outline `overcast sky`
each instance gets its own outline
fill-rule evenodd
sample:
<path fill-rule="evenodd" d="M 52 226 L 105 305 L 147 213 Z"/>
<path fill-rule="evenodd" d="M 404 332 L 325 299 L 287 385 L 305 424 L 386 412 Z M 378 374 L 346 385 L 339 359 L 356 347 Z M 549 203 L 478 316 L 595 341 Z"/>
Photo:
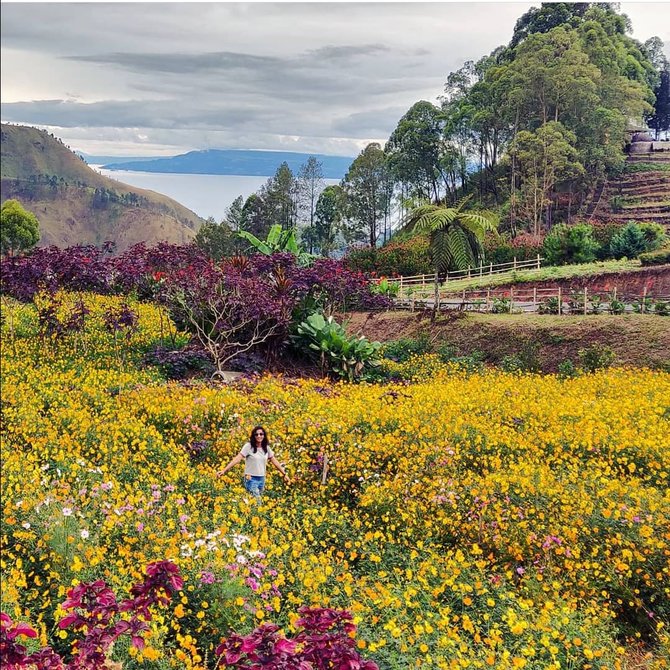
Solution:
<path fill-rule="evenodd" d="M 353 156 L 370 141 L 385 142 L 406 110 L 420 98 L 436 102 L 448 73 L 510 40 L 516 19 L 537 2 L 357 3 L 2 3 L 2 75 L 1 82 L 2 120 L 46 127 L 74 149 L 94 154 L 135 156 L 176 154 L 195 149 L 224 148 L 285 150 Z M 670 3 L 624 3 L 620 7 L 632 19 L 635 38 L 643 41 L 656 34 L 670 47 Z"/>

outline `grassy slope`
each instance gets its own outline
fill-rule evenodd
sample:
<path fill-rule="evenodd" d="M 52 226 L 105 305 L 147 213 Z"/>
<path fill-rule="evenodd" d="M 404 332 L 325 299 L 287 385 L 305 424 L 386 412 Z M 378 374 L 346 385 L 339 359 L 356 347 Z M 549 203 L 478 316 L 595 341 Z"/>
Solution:
<path fill-rule="evenodd" d="M 40 245 L 56 244 L 62 246 L 79 243 L 99 243 L 107 239 L 116 240 L 119 251 L 138 241 L 156 242 L 160 240 L 182 243 L 192 240 L 203 220 L 190 210 L 168 197 L 148 190 L 139 189 L 105 177 L 95 172 L 59 141 L 43 131 L 33 128 L 2 124 L 2 198 L 17 197 L 26 208 L 34 212 L 40 221 L 42 235 Z M 105 188 L 119 194 L 134 193 L 145 200 L 141 206 L 114 204 L 103 210 L 95 210 L 90 206 L 94 188 Z M 51 192 L 42 187 L 34 198 L 19 195 L 31 175 L 54 175 L 65 180 L 65 185 Z"/>
<path fill-rule="evenodd" d="M 570 316 L 531 315 L 457 314 L 440 315 L 433 325 L 427 313 L 386 312 L 382 313 L 356 313 L 347 315 L 347 329 L 350 333 L 363 334 L 372 339 L 384 342 L 406 337 L 415 338 L 422 334 L 428 335 L 436 347 L 446 344 L 454 346 L 460 355 L 467 355 L 476 350 L 484 352 L 487 363 L 499 363 L 505 355 L 518 354 L 525 343 L 535 343 L 542 371 L 555 372 L 562 361 L 570 359 L 577 364 L 579 350 L 596 343 L 610 346 L 617 355 L 617 364 L 670 369 L 670 318 L 651 315 L 604 315 Z"/>
<path fill-rule="evenodd" d="M 463 290 L 500 286 L 505 286 L 528 282 L 563 280 L 596 275 L 616 274 L 624 272 L 633 272 L 645 270 L 641 265 L 639 260 L 613 260 L 584 264 L 546 267 L 542 268 L 488 275 L 459 280 L 451 280 L 442 287 L 442 292 L 450 291 L 459 292 Z M 432 295 L 432 285 L 426 290 Z"/>

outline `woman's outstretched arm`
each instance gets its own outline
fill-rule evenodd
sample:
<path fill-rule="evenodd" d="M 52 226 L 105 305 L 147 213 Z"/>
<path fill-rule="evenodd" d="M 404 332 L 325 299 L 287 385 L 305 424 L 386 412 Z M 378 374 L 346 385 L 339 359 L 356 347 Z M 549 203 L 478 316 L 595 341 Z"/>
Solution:
<path fill-rule="evenodd" d="M 222 476 L 226 474 L 226 472 L 244 460 L 244 456 L 240 453 L 235 456 L 223 469 L 217 472 L 217 476 Z"/>
<path fill-rule="evenodd" d="M 276 458 L 275 456 L 270 457 L 270 461 L 278 470 L 284 478 L 287 484 L 291 484 L 291 480 L 286 471 Z"/>

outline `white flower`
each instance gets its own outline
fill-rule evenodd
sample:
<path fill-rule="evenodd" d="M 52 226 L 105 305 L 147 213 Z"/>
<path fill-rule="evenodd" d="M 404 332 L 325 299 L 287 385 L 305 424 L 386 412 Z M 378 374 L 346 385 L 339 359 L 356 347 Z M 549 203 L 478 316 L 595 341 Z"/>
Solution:
<path fill-rule="evenodd" d="M 26 529 L 30 529 L 31 525 L 29 522 L 24 522 L 22 525 L 22 527 Z"/>
<path fill-rule="evenodd" d="M 89 531 L 85 529 L 83 529 L 80 531 L 80 535 L 83 540 L 85 540 L 89 538 Z"/>
<path fill-rule="evenodd" d="M 73 515 L 73 511 L 72 509 L 68 507 L 64 507 L 62 510 L 62 512 L 63 516 L 68 517 L 72 516 Z"/>

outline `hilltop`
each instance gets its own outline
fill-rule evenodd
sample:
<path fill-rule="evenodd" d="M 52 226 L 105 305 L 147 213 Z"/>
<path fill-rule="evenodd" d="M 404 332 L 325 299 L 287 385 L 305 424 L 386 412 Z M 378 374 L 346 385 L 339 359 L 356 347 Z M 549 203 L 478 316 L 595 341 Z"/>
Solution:
<path fill-rule="evenodd" d="M 78 244 L 101 244 L 107 240 L 115 241 L 119 252 L 141 241 L 151 244 L 163 240 L 175 243 L 189 243 L 203 222 L 195 213 L 168 197 L 151 191 L 133 187 L 103 176 L 96 172 L 59 140 L 45 131 L 30 127 L 2 124 L 1 133 L 2 156 L 1 177 L 1 200 L 16 198 L 40 220 L 41 237 L 39 246 L 56 245 L 62 247 Z"/>
<path fill-rule="evenodd" d="M 295 174 L 312 155 L 321 163 L 324 179 L 341 179 L 346 173 L 353 159 L 349 157 L 275 151 L 213 150 L 194 151 L 168 158 L 160 158 L 141 161 L 134 159 L 125 163 L 115 161 L 105 165 L 105 169 L 116 170 L 130 170 L 163 173 L 234 175 L 259 176 L 268 176 L 273 174 L 284 161 Z"/>

